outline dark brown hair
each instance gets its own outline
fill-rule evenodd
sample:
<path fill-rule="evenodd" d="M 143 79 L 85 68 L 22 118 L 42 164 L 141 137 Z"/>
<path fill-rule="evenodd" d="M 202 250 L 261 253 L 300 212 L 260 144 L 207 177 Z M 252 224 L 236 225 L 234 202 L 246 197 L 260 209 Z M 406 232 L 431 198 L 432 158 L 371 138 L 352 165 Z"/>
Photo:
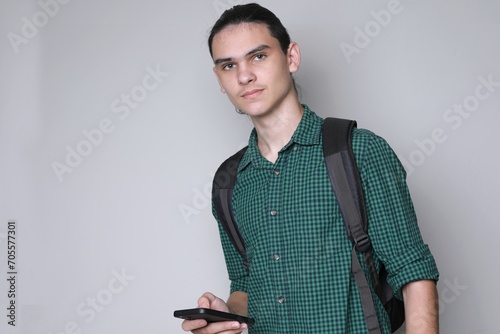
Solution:
<path fill-rule="evenodd" d="M 266 24 L 272 37 L 277 39 L 284 54 L 286 54 L 291 41 L 290 37 L 286 29 L 276 15 L 269 10 L 255 3 L 248 3 L 250 4 L 237 5 L 225 11 L 215 23 L 208 39 L 208 45 L 211 57 L 213 57 L 212 49 L 212 45 L 215 35 L 225 28 L 230 25 L 236 25 L 242 23 L 261 23 Z"/>

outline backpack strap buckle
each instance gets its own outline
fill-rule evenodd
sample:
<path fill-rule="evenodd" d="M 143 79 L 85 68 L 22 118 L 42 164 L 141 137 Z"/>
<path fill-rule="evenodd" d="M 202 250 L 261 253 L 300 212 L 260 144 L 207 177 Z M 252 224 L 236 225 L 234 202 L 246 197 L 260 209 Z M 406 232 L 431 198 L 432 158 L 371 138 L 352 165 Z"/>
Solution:
<path fill-rule="evenodd" d="M 369 237 L 367 234 L 363 234 L 356 238 L 353 237 L 354 243 L 357 250 L 363 253 L 364 253 L 369 250 L 371 246 L 371 242 Z"/>

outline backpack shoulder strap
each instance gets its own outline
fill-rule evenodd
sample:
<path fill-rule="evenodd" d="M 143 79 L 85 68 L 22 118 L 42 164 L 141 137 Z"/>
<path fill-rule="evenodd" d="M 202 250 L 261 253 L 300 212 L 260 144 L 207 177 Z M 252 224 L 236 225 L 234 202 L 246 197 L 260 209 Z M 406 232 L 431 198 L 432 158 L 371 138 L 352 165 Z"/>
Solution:
<path fill-rule="evenodd" d="M 214 207 L 220 222 L 236 249 L 243 259 L 243 264 L 246 270 L 248 270 L 248 263 L 246 255 L 245 244 L 243 239 L 235 223 L 232 206 L 232 195 L 234 186 L 236 182 L 238 166 L 242 158 L 248 147 L 245 147 L 223 162 L 215 174 L 213 182 L 212 193 L 212 200 L 214 204 Z"/>
<path fill-rule="evenodd" d="M 378 283 L 373 265 L 373 260 L 370 253 L 371 243 L 367 233 L 367 221 L 360 178 L 356 165 L 351 139 L 353 128 L 357 126 L 355 121 L 335 118 L 326 118 L 322 130 L 323 150 L 329 177 L 342 213 L 347 233 L 354 245 L 351 257 L 351 271 L 354 277 L 360 296 L 365 321 L 370 334 L 380 334 L 381 332 L 371 291 L 355 250 L 362 252 L 371 274 Z"/>
<path fill-rule="evenodd" d="M 362 187 L 352 147 L 352 132 L 356 125 L 356 121 L 336 118 L 326 118 L 324 122 L 322 132 L 323 146 L 323 150 L 330 180 L 332 184 L 344 218 L 348 235 L 358 251 L 364 252 L 370 249 L 371 243 L 367 234 L 367 220 Z"/>

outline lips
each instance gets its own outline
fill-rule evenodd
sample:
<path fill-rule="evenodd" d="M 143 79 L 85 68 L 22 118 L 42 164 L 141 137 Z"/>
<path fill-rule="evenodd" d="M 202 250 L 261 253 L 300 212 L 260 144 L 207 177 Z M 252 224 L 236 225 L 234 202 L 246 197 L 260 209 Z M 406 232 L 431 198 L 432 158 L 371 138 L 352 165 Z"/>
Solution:
<path fill-rule="evenodd" d="M 254 89 L 244 92 L 241 96 L 244 98 L 253 98 L 259 95 L 263 90 L 264 89 Z"/>

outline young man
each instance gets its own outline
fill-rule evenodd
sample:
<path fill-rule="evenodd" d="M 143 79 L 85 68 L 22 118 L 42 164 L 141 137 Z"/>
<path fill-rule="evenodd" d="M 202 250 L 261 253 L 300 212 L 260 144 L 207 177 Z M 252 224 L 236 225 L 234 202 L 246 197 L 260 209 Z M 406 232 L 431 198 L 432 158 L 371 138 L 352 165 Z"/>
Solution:
<path fill-rule="evenodd" d="M 254 125 L 249 141 L 249 146 L 239 165 L 236 185 L 232 196 L 235 220 L 245 241 L 249 265 L 248 271 L 244 268 L 242 259 L 219 223 L 221 238 L 231 285 L 231 293 L 227 303 L 210 293 L 206 293 L 198 299 L 198 306 L 250 316 L 256 320 L 249 333 L 367 333 L 358 290 L 351 274 L 351 243 L 347 238 L 341 213 L 329 180 L 322 151 L 321 128 L 323 120 L 299 101 L 292 75 L 299 69 L 301 58 L 299 45 L 291 41 L 285 29 L 273 13 L 255 3 L 234 7 L 223 14 L 213 27 L 208 46 L 214 62 L 214 70 L 222 90 L 237 109 L 250 117 Z M 403 298 L 405 304 L 407 333 L 438 333 L 438 314 L 436 284 L 438 273 L 433 257 L 421 238 L 412 204 L 405 182 L 405 171 L 385 141 L 367 130 L 355 129 L 353 135 L 353 147 L 363 185 L 374 258 L 377 269 L 383 262 L 389 274 L 388 280 L 398 297 Z M 248 325 L 235 322 L 208 323 L 204 320 L 183 321 L 182 329 L 196 333 L 241 333 Z M 390 333 L 390 324 L 382 304 L 374 297 L 382 333 Z"/>

